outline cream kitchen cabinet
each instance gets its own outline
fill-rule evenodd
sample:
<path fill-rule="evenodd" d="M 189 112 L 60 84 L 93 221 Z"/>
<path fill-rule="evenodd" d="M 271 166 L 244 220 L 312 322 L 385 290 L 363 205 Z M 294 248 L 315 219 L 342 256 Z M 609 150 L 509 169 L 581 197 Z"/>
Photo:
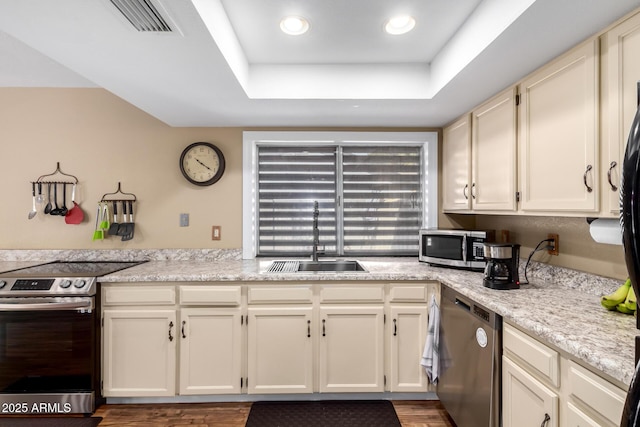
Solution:
<path fill-rule="evenodd" d="M 516 201 L 516 88 L 514 87 L 500 93 L 474 110 L 470 116 L 466 115 L 451 125 L 445 128 L 443 134 L 443 208 L 444 212 L 465 211 L 516 211 Z"/>
<path fill-rule="evenodd" d="M 520 208 L 524 213 L 551 212 L 566 214 L 598 212 L 599 206 L 599 146 L 598 142 L 599 120 L 599 73 L 598 40 L 594 38 L 575 48 L 529 76 L 520 83 L 520 101 L 518 117 L 519 135 L 518 139 Z"/>
<path fill-rule="evenodd" d="M 514 87 L 499 94 L 476 109 L 472 112 L 471 137 L 471 206 L 474 211 L 516 211 L 516 171 L 517 155 L 516 109 L 516 88 Z"/>
<path fill-rule="evenodd" d="M 284 286 L 250 287 L 248 293 L 248 354 L 247 389 L 249 394 L 294 393 L 313 393 L 313 346 L 316 330 L 312 324 L 313 319 L 312 290 L 310 286 L 293 286 Z"/>
<path fill-rule="evenodd" d="M 601 67 L 602 71 L 602 140 L 602 171 L 601 175 L 602 197 L 602 207 L 600 216 L 618 217 L 619 213 L 619 191 L 625 147 L 632 122 L 637 109 L 638 97 L 637 83 L 640 78 L 640 58 L 637 54 L 640 50 L 640 13 L 624 21 L 607 32 L 601 37 L 602 57 Z"/>
<path fill-rule="evenodd" d="M 384 285 L 361 285 L 355 286 L 341 285 L 339 286 L 320 286 L 320 298 L 319 391 L 323 393 L 330 392 L 383 392 L 385 387 L 384 378 Z"/>
<path fill-rule="evenodd" d="M 429 386 L 426 372 L 420 364 L 424 348 L 428 324 L 428 301 L 430 301 L 432 291 L 428 285 L 391 284 L 389 291 L 389 313 L 386 324 L 388 349 L 387 358 L 387 370 L 388 374 L 387 385 L 388 390 L 392 392 L 427 392 Z"/>
<path fill-rule="evenodd" d="M 442 196 L 443 212 L 467 211 L 471 209 L 470 191 L 471 167 L 471 116 L 467 114 L 443 130 L 442 159 Z"/>
<path fill-rule="evenodd" d="M 547 345 L 505 322 L 503 333 L 503 423 L 503 427 L 534 426 L 585 427 L 589 426 L 612 427 L 619 425 L 626 394 L 621 388 L 575 362 Z M 542 423 L 548 414 L 547 424 Z"/>
<path fill-rule="evenodd" d="M 176 360 L 177 324 L 175 305 L 175 292 L 173 286 L 161 287 L 152 286 L 147 288 L 131 287 L 103 288 L 103 301 L 104 309 L 102 314 L 103 332 L 103 396 L 110 397 L 151 396 L 174 396 L 176 389 Z"/>

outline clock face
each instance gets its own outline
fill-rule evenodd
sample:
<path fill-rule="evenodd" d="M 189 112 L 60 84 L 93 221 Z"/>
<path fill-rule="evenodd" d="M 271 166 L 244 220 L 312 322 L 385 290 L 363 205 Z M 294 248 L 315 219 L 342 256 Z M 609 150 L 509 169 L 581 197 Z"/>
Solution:
<path fill-rule="evenodd" d="M 210 185 L 216 182 L 221 178 L 225 168 L 225 162 L 223 154 L 215 145 L 204 142 L 197 142 L 190 145 L 183 150 L 180 160 L 180 167 L 183 174 L 186 179 L 194 184 L 203 186 Z"/>

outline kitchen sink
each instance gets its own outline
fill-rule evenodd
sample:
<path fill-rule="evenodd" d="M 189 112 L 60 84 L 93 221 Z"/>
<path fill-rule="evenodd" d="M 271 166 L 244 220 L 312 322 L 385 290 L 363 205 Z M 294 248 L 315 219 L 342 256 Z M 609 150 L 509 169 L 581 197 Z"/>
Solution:
<path fill-rule="evenodd" d="M 303 272 L 368 272 L 357 260 L 323 260 L 317 261 L 295 260 L 286 260 L 284 261 L 274 261 L 267 271 L 270 272 L 292 273 Z"/>

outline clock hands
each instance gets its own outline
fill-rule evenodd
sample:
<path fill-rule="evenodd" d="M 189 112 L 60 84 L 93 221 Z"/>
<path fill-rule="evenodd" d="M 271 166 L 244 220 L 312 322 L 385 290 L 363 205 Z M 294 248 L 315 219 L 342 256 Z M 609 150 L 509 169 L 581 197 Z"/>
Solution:
<path fill-rule="evenodd" d="M 195 160 L 201 165 L 210 170 L 213 170 L 197 158 Z"/>

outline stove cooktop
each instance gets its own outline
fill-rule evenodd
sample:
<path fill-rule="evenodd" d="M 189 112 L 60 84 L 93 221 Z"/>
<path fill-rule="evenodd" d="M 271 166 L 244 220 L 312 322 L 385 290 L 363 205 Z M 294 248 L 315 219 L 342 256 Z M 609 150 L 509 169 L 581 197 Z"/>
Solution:
<path fill-rule="evenodd" d="M 97 277 L 103 276 L 108 274 L 138 265 L 147 261 L 55 261 L 51 262 L 0 273 L 0 297 L 63 296 L 93 296 L 96 292 Z"/>

